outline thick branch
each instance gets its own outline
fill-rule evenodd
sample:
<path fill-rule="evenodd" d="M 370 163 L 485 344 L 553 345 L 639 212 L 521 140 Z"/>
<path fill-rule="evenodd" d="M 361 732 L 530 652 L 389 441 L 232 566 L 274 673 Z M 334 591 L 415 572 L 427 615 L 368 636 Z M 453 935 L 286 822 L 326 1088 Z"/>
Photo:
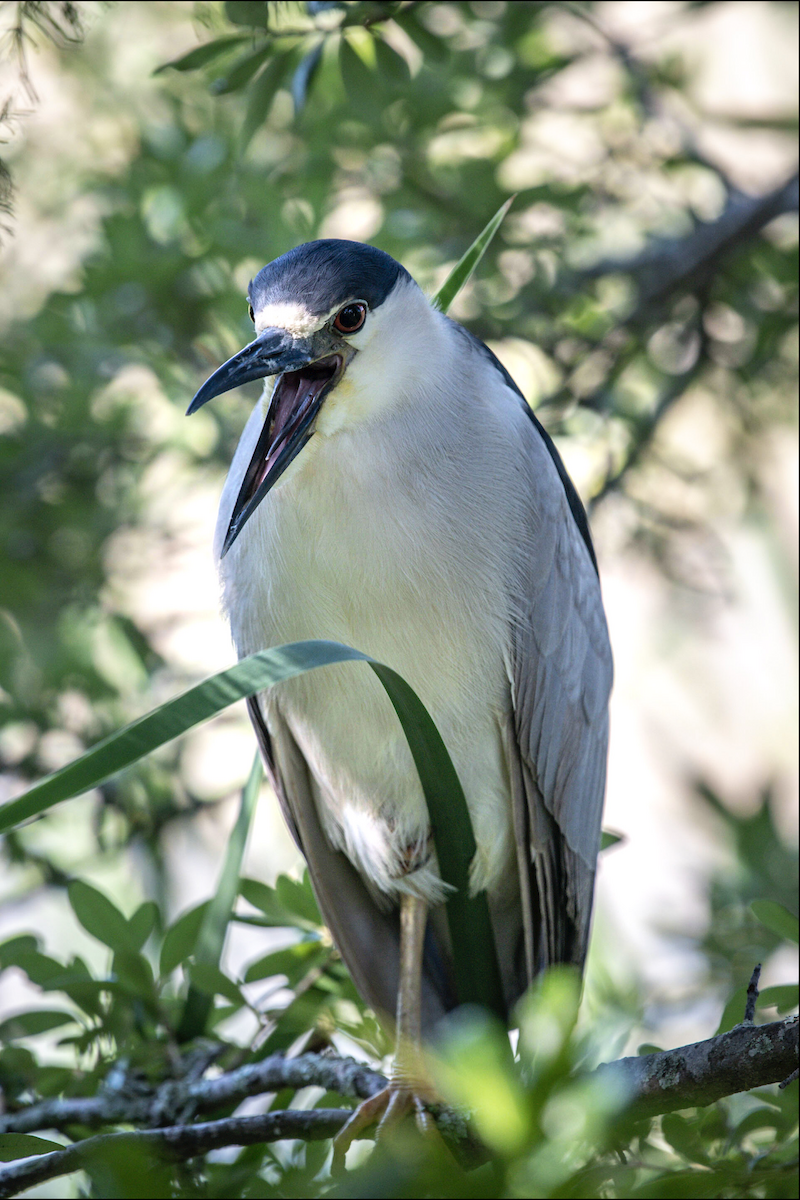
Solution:
<path fill-rule="evenodd" d="M 100 1152 L 146 1147 L 160 1158 L 183 1160 L 226 1146 L 272 1142 L 283 1139 L 300 1138 L 305 1141 L 318 1140 L 333 1136 L 352 1115 L 351 1109 L 317 1109 L 313 1110 L 288 1110 L 248 1117 L 236 1117 L 193 1125 L 177 1125 L 159 1129 L 97 1135 L 65 1148 L 0 1169 L 0 1198 L 9 1197 L 40 1182 L 86 1168 Z"/>
<path fill-rule="evenodd" d="M 84 1168 L 98 1152 L 109 1146 L 147 1146 L 160 1158 L 187 1159 L 227 1145 L 245 1145 L 291 1138 L 315 1140 L 332 1136 L 352 1114 L 350 1109 L 287 1110 L 250 1117 L 235 1117 L 187 1125 L 190 1114 L 217 1108 L 259 1093 L 315 1085 L 353 1097 L 367 1098 L 387 1084 L 383 1076 L 352 1060 L 308 1054 L 291 1060 L 277 1056 L 230 1072 L 215 1079 L 165 1084 L 148 1097 L 120 1093 L 83 1100 L 48 1101 L 2 1118 L 0 1132 L 24 1132 L 62 1128 L 71 1124 L 132 1123 L 150 1121 L 161 1111 L 184 1105 L 181 1119 L 160 1128 L 97 1135 L 55 1152 L 0 1168 L 0 1198 L 8 1197 L 34 1184 Z M 798 1018 L 759 1026 L 744 1022 L 729 1032 L 703 1042 L 638 1058 L 628 1058 L 600 1066 L 594 1074 L 602 1079 L 622 1081 L 637 1112 L 649 1116 L 684 1108 L 708 1105 L 725 1096 L 787 1079 L 796 1068 L 798 1055 Z"/>
<path fill-rule="evenodd" d="M 636 1110 L 643 1115 L 655 1115 L 685 1108 L 708 1105 L 726 1096 L 784 1080 L 796 1069 L 798 1058 L 798 1017 L 759 1026 L 744 1022 L 728 1032 L 705 1041 L 646 1056 L 622 1059 L 599 1067 L 594 1074 L 602 1078 L 621 1079 L 629 1091 Z"/>

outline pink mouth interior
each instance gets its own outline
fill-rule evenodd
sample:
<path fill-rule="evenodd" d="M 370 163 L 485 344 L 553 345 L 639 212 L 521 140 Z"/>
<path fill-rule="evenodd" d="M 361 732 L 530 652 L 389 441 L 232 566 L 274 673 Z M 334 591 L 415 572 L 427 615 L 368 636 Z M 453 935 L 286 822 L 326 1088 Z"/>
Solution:
<path fill-rule="evenodd" d="M 271 401 L 269 415 L 269 439 L 267 452 L 262 468 L 254 483 L 254 491 L 266 476 L 288 440 L 303 421 L 321 392 L 336 374 L 341 362 L 338 356 L 333 356 L 298 370 L 284 373 L 278 381 Z"/>

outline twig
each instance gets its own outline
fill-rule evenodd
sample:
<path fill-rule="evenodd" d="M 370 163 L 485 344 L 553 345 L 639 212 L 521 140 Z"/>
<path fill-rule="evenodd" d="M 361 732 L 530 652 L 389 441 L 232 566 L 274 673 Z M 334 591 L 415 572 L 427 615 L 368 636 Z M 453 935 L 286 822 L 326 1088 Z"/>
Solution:
<path fill-rule="evenodd" d="M 745 1012 L 743 1020 L 744 1024 L 753 1024 L 755 1017 L 756 1006 L 759 993 L 759 983 L 761 971 L 761 965 L 760 963 L 755 966 L 747 988 Z"/>

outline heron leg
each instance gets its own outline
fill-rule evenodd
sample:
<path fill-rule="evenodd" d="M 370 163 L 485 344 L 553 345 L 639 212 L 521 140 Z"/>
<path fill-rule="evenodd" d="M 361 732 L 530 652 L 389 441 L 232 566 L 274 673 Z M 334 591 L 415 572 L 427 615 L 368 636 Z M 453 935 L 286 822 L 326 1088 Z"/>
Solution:
<path fill-rule="evenodd" d="M 427 918 L 427 902 L 417 897 L 403 894 L 400 905 L 400 974 L 397 1005 L 396 1056 L 389 1085 L 379 1093 L 362 1102 L 334 1139 L 333 1170 L 343 1170 L 345 1155 L 351 1144 L 371 1126 L 378 1122 L 377 1138 L 413 1111 L 419 1130 L 429 1136 L 439 1135 L 432 1117 L 424 1103 L 432 1098 L 430 1087 L 423 1079 L 421 1044 L 421 987 L 424 941 Z"/>

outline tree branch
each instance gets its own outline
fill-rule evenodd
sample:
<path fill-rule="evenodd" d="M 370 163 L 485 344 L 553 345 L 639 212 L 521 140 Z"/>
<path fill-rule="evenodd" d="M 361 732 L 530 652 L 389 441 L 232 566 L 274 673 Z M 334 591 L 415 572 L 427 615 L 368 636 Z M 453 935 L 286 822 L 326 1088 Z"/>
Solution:
<path fill-rule="evenodd" d="M 641 253 L 631 258 L 619 259 L 606 259 L 579 272 L 582 278 L 592 278 L 617 273 L 632 274 L 639 284 L 640 306 L 627 323 L 635 323 L 642 311 L 658 305 L 679 287 L 696 288 L 706 283 L 720 260 L 737 246 L 751 238 L 776 217 L 798 209 L 798 176 L 796 172 L 791 178 L 767 195 L 754 197 L 738 191 L 731 192 L 723 212 L 713 221 L 699 223 L 691 234 L 682 237 L 654 239 Z"/>
<path fill-rule="evenodd" d="M 181 1124 L 158 1129 L 120 1132 L 94 1136 L 57 1151 L 19 1162 L 0 1170 L 0 1198 L 9 1197 L 40 1182 L 86 1168 L 99 1153 L 146 1147 L 157 1157 L 182 1161 L 226 1146 L 272 1142 L 283 1139 L 300 1138 L 306 1142 L 332 1137 L 352 1115 L 352 1109 L 317 1109 L 313 1110 L 287 1110 L 247 1117 L 235 1117 L 192 1125 Z"/>
<path fill-rule="evenodd" d="M 645 1117 L 691 1107 L 706 1106 L 726 1096 L 781 1081 L 796 1068 L 798 1055 L 798 1020 L 797 1016 L 760 1026 L 745 1022 L 716 1037 L 672 1050 L 601 1065 L 594 1074 L 602 1078 L 621 1079 L 631 1095 L 634 1108 Z"/>
<path fill-rule="evenodd" d="M 260 1115 L 189 1124 L 190 1115 L 239 1102 L 249 1095 L 316 1085 L 353 1098 L 368 1098 L 387 1084 L 384 1076 L 353 1060 L 309 1053 L 290 1060 L 278 1055 L 213 1078 L 185 1083 L 169 1081 L 148 1096 L 134 1095 L 122 1088 L 87 1099 L 50 1100 L 0 1119 L 0 1133 L 26 1133 L 83 1124 L 151 1122 L 183 1108 L 180 1118 L 158 1128 L 98 1135 L 51 1153 L 0 1168 L 0 1199 L 41 1182 L 81 1169 L 106 1147 L 148 1146 L 155 1155 L 174 1160 L 187 1159 L 221 1147 L 296 1138 L 311 1141 L 333 1136 L 352 1114 L 350 1109 L 285 1110 Z M 592 1075 L 605 1080 L 621 1080 L 637 1113 L 647 1117 L 683 1108 L 708 1105 L 728 1095 L 788 1079 L 796 1068 L 798 1053 L 798 1017 L 759 1026 L 746 1021 L 723 1035 L 676 1049 L 601 1065 Z"/>
<path fill-rule="evenodd" d="M 54 1098 L 0 1117 L 0 1133 L 29 1133 L 44 1129 L 63 1130 L 75 1124 L 95 1128 L 105 1124 L 126 1123 L 159 1126 L 187 1120 L 196 1115 L 241 1102 L 248 1097 L 289 1088 L 296 1089 L 317 1085 L 347 1098 L 367 1099 L 387 1085 L 386 1077 L 353 1059 L 309 1053 L 288 1059 L 277 1053 L 260 1062 L 243 1066 L 212 1079 L 164 1081 L 154 1092 L 143 1093 L 124 1072 L 113 1069 L 98 1095 L 84 1098 Z"/>

